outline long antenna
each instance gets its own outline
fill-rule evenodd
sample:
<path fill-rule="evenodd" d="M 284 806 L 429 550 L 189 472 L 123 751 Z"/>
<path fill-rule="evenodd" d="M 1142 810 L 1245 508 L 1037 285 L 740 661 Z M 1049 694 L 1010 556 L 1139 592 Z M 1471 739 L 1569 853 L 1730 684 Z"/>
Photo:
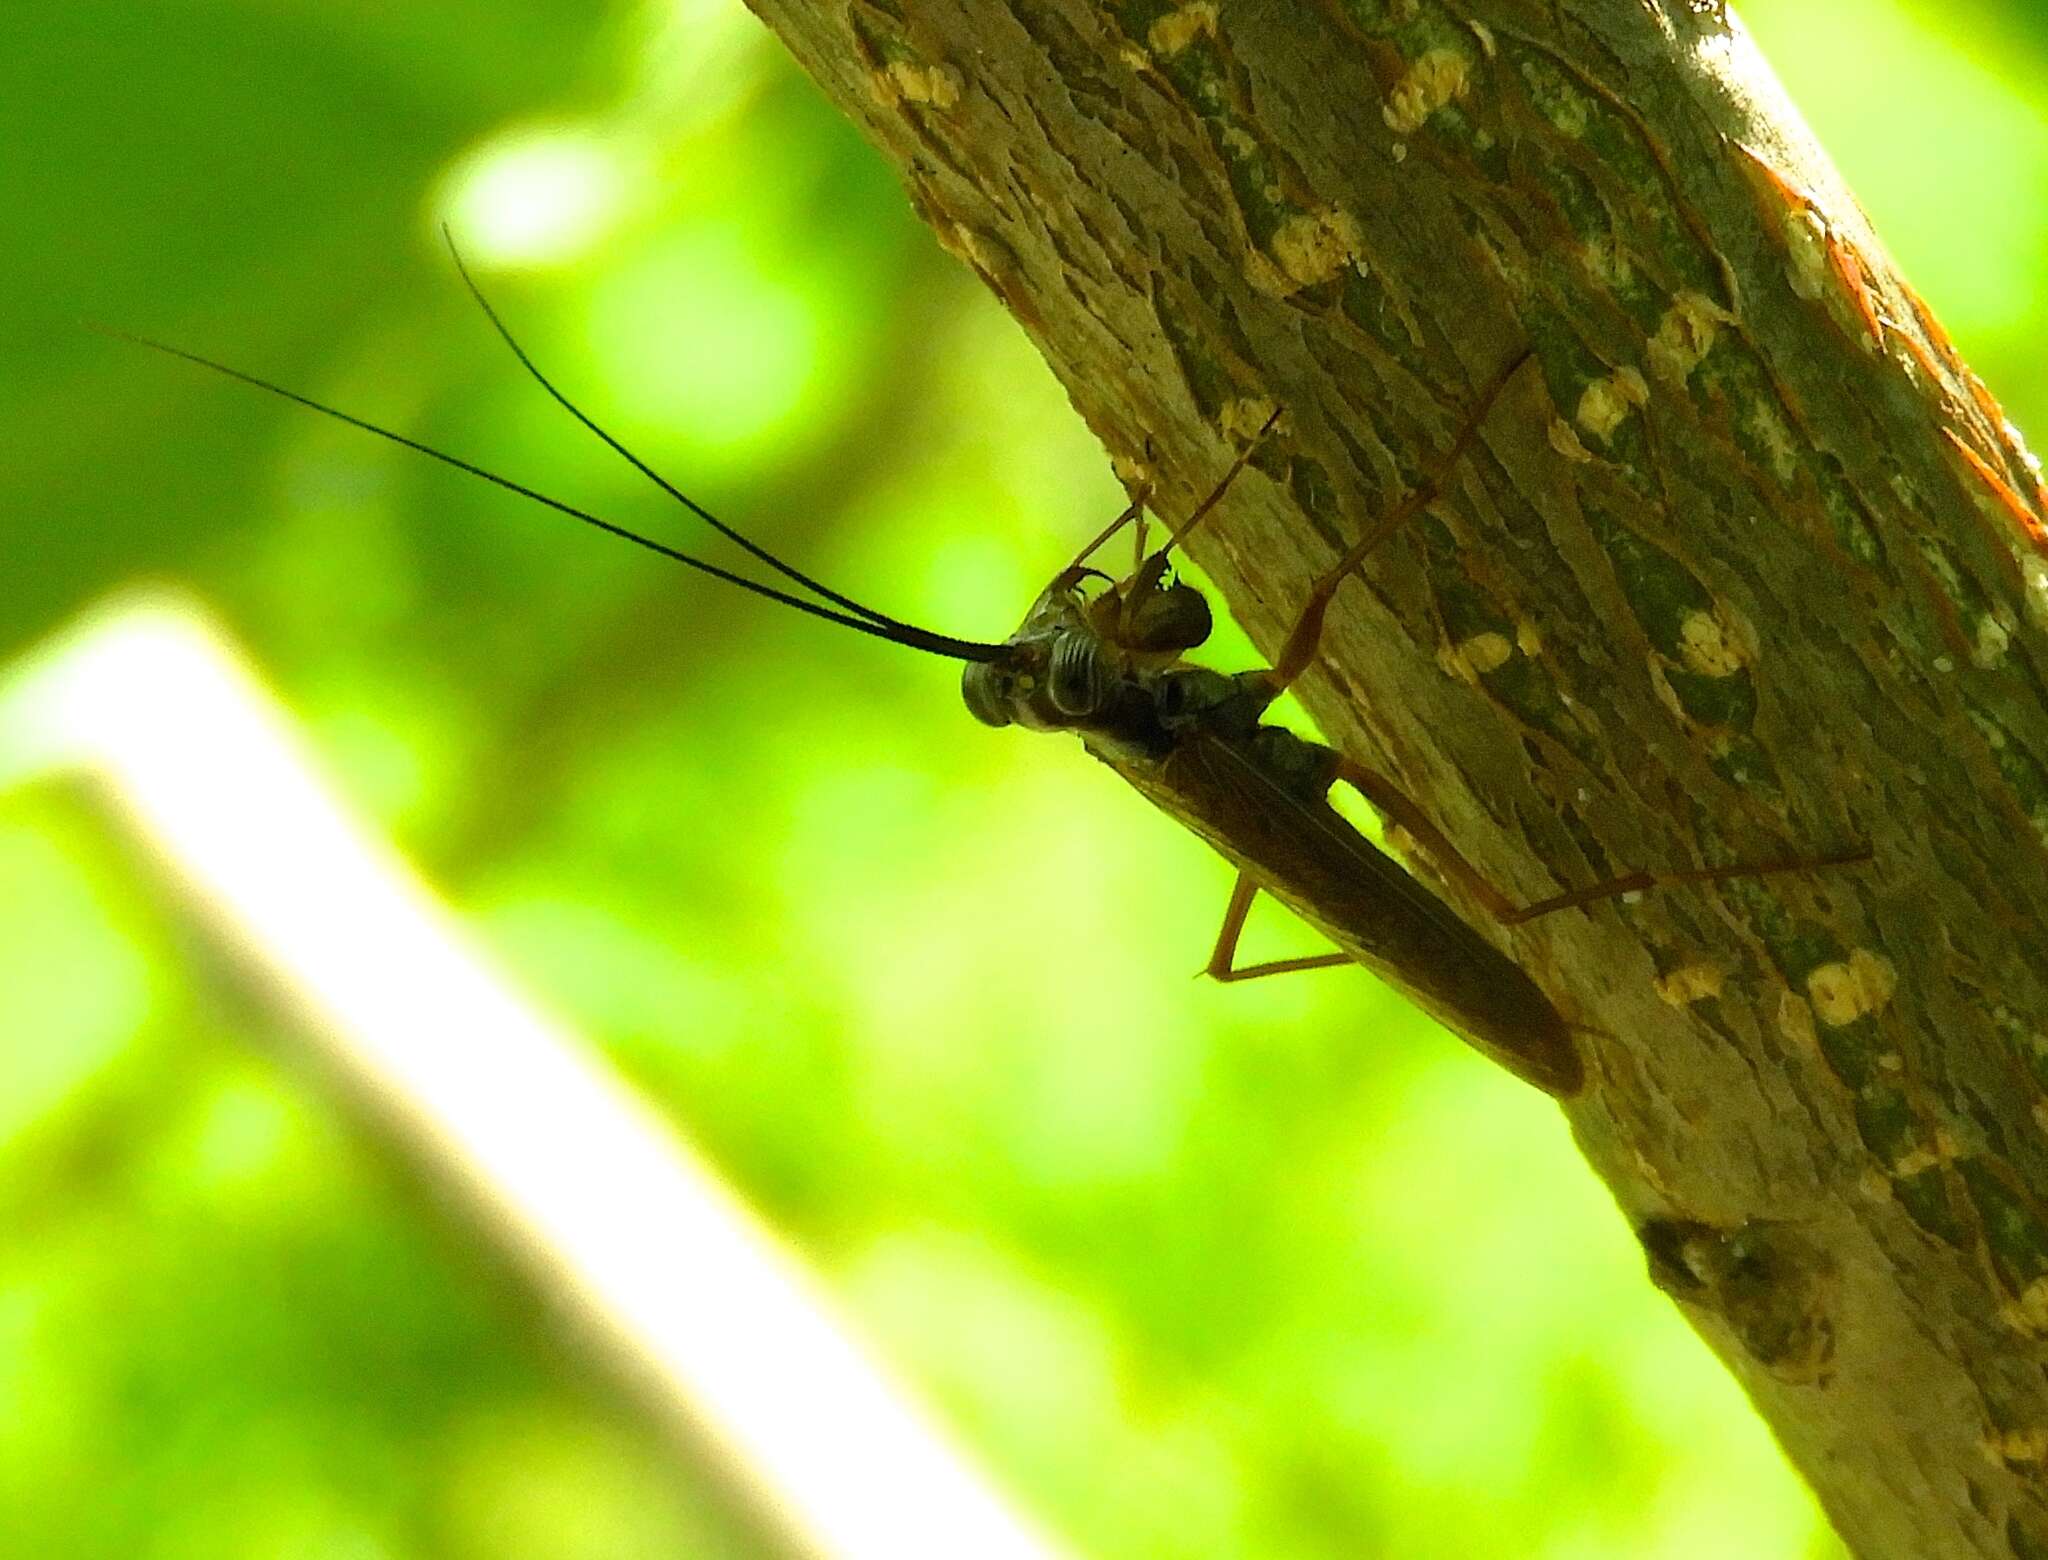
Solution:
<path fill-rule="evenodd" d="M 769 552 L 688 496 L 588 415 L 542 371 L 510 331 L 473 276 L 445 222 L 440 230 L 465 288 L 523 368 L 546 393 L 579 422 L 674 500 L 765 564 L 824 599 L 866 619 L 893 629 L 917 632 L 915 628 L 837 592 Z"/>
<path fill-rule="evenodd" d="M 806 614 L 921 651 L 964 661 L 991 661 L 1004 653 L 1004 646 L 953 638 L 906 624 L 838 612 L 741 576 L 436 448 L 219 361 L 143 335 L 87 321 L 96 332 L 185 361 L 279 397 L 433 459 L 690 568 Z"/>

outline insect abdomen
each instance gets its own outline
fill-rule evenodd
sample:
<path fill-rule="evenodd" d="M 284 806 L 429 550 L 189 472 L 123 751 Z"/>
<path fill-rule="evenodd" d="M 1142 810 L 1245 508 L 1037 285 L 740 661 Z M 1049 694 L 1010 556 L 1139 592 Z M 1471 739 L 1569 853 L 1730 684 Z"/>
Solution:
<path fill-rule="evenodd" d="M 1264 771 L 1257 744 L 1197 734 L 1154 762 L 1098 753 L 1149 799 L 1190 827 L 1270 893 L 1481 1051 L 1524 1080 L 1559 1098 L 1578 1093 L 1585 1073 L 1569 1026 L 1527 973 L 1453 914 L 1441 900 L 1362 836 L 1323 799 Z"/>

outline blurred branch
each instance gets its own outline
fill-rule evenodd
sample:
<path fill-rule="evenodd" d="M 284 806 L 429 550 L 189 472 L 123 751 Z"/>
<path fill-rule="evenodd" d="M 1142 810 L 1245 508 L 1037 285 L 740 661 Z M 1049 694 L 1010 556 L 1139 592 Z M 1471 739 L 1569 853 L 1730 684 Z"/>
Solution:
<path fill-rule="evenodd" d="M 918 211 L 1016 315 L 1122 469 L 1151 475 L 1162 513 L 1181 517 L 1276 402 L 1288 417 L 1194 550 L 1268 654 L 1317 571 L 1415 478 L 1484 379 L 1526 343 L 1541 366 L 1502 401 L 1453 493 L 1341 594 L 1304 700 L 1337 745 L 1393 773 L 1483 870 L 1524 900 L 1633 868 L 1745 861 L 1874 840 L 1871 868 L 1665 894 L 1534 923 L 1511 946 L 1583 1034 L 1593 1085 L 1568 1111 L 1583 1149 L 1643 1238 L 1654 1274 L 1741 1379 L 1852 1545 L 1868 1555 L 2048 1554 L 2048 1384 L 2039 1336 L 2048 1328 L 2048 979 L 2036 955 L 2048 909 L 2048 721 L 2040 487 L 2016 435 L 1907 284 L 1730 15 L 1703 0 L 1264 5 L 1243 1 L 938 0 L 931 5 L 750 0 L 900 170 Z"/>
<path fill-rule="evenodd" d="M 237 953 L 291 999 L 323 1057 L 416 1159 L 447 1183 L 547 1296 L 584 1323 L 654 1411 L 743 1503 L 770 1552 L 838 1557 L 982 1556 L 1045 1560 L 1053 1554 L 861 1348 L 796 1261 L 674 1132 L 577 1042 L 533 1009 L 462 937 L 424 887 L 331 798 L 300 752 L 286 718 L 205 618 L 176 602 L 140 601 L 93 615 L 0 682 L 0 786 L 72 772 L 98 782 Z"/>

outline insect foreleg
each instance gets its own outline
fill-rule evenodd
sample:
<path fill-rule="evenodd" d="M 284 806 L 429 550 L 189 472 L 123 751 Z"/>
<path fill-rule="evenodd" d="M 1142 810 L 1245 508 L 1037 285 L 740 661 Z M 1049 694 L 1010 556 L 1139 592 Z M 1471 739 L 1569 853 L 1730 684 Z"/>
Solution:
<path fill-rule="evenodd" d="M 1214 487 L 1177 531 L 1170 529 L 1167 539 L 1157 551 L 1148 555 L 1144 546 L 1144 520 L 1139 515 L 1136 531 L 1133 570 L 1121 588 L 1122 604 L 1112 636 L 1120 643 L 1130 642 L 1136 612 L 1158 587 L 1170 565 L 1172 549 L 1185 539 L 1219 503 L 1282 415 L 1282 408 L 1276 406 Z"/>
<path fill-rule="evenodd" d="M 1162 556 L 1181 543 L 1195 530 L 1222 499 L 1249 462 L 1266 436 L 1278 424 L 1283 412 L 1283 407 L 1275 406 L 1215 486 L 1177 530 L 1173 530 L 1160 552 Z"/>
<path fill-rule="evenodd" d="M 1277 960 L 1244 967 L 1235 966 L 1235 953 L 1248 913 L 1259 889 L 1249 874 L 1240 872 L 1225 912 L 1224 919 L 1208 963 L 1201 973 L 1221 983 L 1229 983 L 1272 975 L 1337 966 L 1356 962 L 1348 954 L 1341 952 Z"/>
<path fill-rule="evenodd" d="M 1409 798 L 1384 777 L 1344 757 L 1337 765 L 1337 777 L 1363 795 L 1388 821 L 1406 832 L 1446 876 L 1456 881 L 1499 922 L 1512 927 L 1552 913 L 1655 888 L 1766 876 L 1854 864 L 1871 859 L 1872 851 L 1866 846 L 1826 856 L 1776 859 L 1762 862 L 1658 872 L 1634 871 L 1589 886 L 1525 904 L 1516 904 L 1462 857 L 1446 837 Z"/>
<path fill-rule="evenodd" d="M 1143 512 L 1150 499 L 1150 483 L 1141 483 L 1133 494 L 1129 505 L 1100 533 L 1083 548 L 1059 578 L 1078 580 L 1088 559 L 1125 527 L 1137 522 L 1142 547 Z"/>

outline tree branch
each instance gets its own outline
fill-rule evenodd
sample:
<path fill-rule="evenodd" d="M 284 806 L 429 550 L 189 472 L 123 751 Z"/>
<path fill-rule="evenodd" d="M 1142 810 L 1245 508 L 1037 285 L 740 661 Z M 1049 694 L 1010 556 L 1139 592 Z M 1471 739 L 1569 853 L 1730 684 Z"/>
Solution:
<path fill-rule="evenodd" d="M 2045 496 L 2016 435 L 1903 279 L 1732 19 L 1704 0 L 1234 0 L 1102 5 L 1070 0 L 750 0 L 815 76 L 899 166 L 919 211 L 1017 316 L 1126 474 L 1150 476 L 1162 514 L 1183 516 L 1276 403 L 1287 416 L 1193 550 L 1258 644 L 1272 653 L 1316 572 L 1416 480 L 1485 379 L 1525 344 L 1538 355 L 1491 417 L 1452 494 L 1341 591 L 1304 700 L 1335 744 L 1395 776 L 1467 855 L 1516 899 L 1535 899 L 1633 868 L 1729 863 L 1874 843 L 1870 867 L 1677 891 L 1537 922 L 1502 940 L 1582 1033 L 1592 1086 L 1567 1108 L 1575 1135 L 1644 1241 L 1653 1273 L 1740 1378 L 1853 1547 L 1868 1556 L 2048 1555 L 2048 1154 L 2048 988 L 2036 952 L 2048 907 Z"/>

